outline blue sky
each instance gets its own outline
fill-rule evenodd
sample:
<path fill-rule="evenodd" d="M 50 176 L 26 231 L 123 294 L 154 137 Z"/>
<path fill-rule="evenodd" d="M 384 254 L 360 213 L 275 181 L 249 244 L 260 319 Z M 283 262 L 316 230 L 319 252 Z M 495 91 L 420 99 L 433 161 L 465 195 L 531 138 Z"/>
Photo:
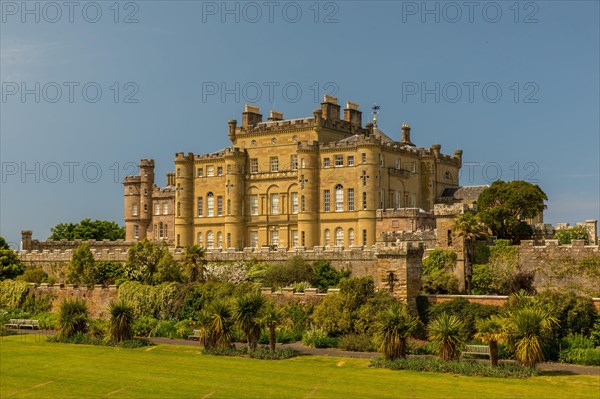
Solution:
<path fill-rule="evenodd" d="M 504 180 L 523 179 L 540 184 L 549 197 L 546 221 L 550 223 L 600 219 L 599 32 L 600 10 L 598 1 L 475 2 L 466 7 L 464 2 L 323 1 L 265 2 L 138 1 L 130 2 L 76 2 L 71 10 L 61 3 L 31 2 L 1 2 L 0 34 L 1 77 L 0 148 L 2 170 L 0 196 L 0 234 L 17 244 L 22 229 L 33 229 L 35 238 L 46 239 L 53 224 L 87 218 L 123 221 L 122 179 L 140 158 L 156 159 L 158 184 L 163 184 L 176 152 L 210 152 L 227 146 L 227 119 L 239 119 L 245 102 L 257 103 L 265 116 L 272 107 L 290 118 L 311 115 L 325 91 L 360 104 L 367 122 L 372 104 L 380 104 L 379 127 L 389 135 L 399 139 L 402 122 L 412 125 L 412 139 L 419 147 L 440 143 L 444 153 L 463 148 L 465 164 L 461 184 L 487 184 L 497 176 Z"/>

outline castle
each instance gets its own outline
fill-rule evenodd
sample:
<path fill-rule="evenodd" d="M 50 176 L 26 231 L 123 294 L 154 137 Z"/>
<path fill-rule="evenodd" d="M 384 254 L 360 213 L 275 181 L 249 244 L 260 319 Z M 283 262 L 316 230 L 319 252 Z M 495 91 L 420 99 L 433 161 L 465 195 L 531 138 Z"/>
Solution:
<path fill-rule="evenodd" d="M 175 173 L 167 174 L 167 187 L 161 188 L 154 183 L 154 164 L 152 160 L 141 160 L 140 175 L 126 178 L 124 184 L 126 240 L 132 241 L 144 239 L 163 240 L 177 248 L 197 244 L 209 249 L 240 250 L 244 248 L 301 248 L 318 246 L 347 248 L 372 246 L 382 238 L 383 218 L 391 218 L 397 221 L 394 226 L 412 231 L 421 230 L 424 225 L 416 220 L 424 220 L 429 229 L 434 227 L 433 216 L 434 205 L 446 190 L 457 187 L 459 171 L 462 164 L 462 150 L 455 150 L 453 155 L 443 155 L 439 143 L 427 148 L 417 148 L 412 142 L 410 125 L 402 124 L 400 140 L 394 140 L 379 129 L 375 120 L 363 126 L 362 114 L 357 103 L 347 102 L 342 119 L 337 97 L 325 96 L 320 108 L 310 117 L 285 120 L 282 113 L 271 111 L 265 123 L 258 107 L 246 105 L 240 127 L 235 119 L 228 122 L 228 136 L 232 146 L 219 151 L 202 155 L 178 153 L 175 157 Z M 397 210 L 389 214 L 380 212 L 387 209 Z"/>

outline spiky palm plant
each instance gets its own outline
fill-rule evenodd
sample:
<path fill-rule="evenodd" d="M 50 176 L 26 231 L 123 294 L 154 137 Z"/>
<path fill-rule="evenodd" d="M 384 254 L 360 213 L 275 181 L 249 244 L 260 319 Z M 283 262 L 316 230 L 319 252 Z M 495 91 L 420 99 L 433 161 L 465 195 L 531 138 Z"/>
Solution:
<path fill-rule="evenodd" d="M 64 338 L 69 338 L 78 333 L 84 333 L 87 331 L 88 309 L 85 300 L 76 299 L 65 299 L 60 303 L 59 308 L 57 322 L 58 327 L 57 332 L 58 336 Z"/>
<path fill-rule="evenodd" d="M 435 343 L 439 357 L 444 360 L 455 360 L 460 357 L 461 349 L 464 342 L 463 332 L 464 326 L 463 322 L 456 316 L 443 312 L 435 319 L 430 322 L 428 328 L 428 333 L 429 339 Z"/>
<path fill-rule="evenodd" d="M 281 311 L 275 306 L 273 302 L 268 302 L 264 308 L 262 319 L 262 323 L 267 327 L 269 335 L 269 345 L 271 352 L 274 352 L 276 347 L 276 329 L 278 325 L 280 325 L 283 320 L 283 315 Z"/>
<path fill-rule="evenodd" d="M 474 255 L 475 243 L 478 238 L 483 237 L 486 233 L 485 229 L 483 225 L 475 214 L 468 212 L 456 218 L 452 226 L 452 228 L 458 236 L 464 238 L 465 260 L 465 274 L 467 285 L 466 289 L 469 295 L 471 292 L 472 264 L 473 257 Z"/>
<path fill-rule="evenodd" d="M 207 307 L 208 319 L 208 332 L 211 344 L 215 347 L 229 347 L 233 338 L 233 321 L 231 307 L 227 301 L 223 300 L 215 300 Z"/>
<path fill-rule="evenodd" d="M 132 306 L 123 299 L 116 301 L 111 301 L 109 305 L 109 312 L 111 316 L 110 323 L 110 329 L 111 337 L 117 342 L 130 339 L 133 337 L 132 324 L 134 319 Z"/>
<path fill-rule="evenodd" d="M 544 359 L 543 350 L 543 346 L 551 333 L 553 328 L 559 325 L 558 319 L 552 315 L 550 310 L 538 304 L 531 306 L 520 307 L 507 315 L 507 331 L 509 342 L 514 347 L 515 359 L 522 365 L 528 367 L 533 368 Z"/>
<path fill-rule="evenodd" d="M 191 245 L 185 249 L 183 259 L 183 263 L 187 271 L 190 283 L 196 281 L 205 282 L 205 274 L 206 270 L 205 261 L 205 253 L 203 248 L 198 245 Z"/>
<path fill-rule="evenodd" d="M 504 324 L 502 319 L 494 315 L 487 319 L 480 319 L 476 321 L 476 325 L 477 333 L 475 334 L 475 338 L 480 339 L 484 342 L 489 344 L 490 348 L 490 358 L 492 367 L 496 367 L 498 364 L 498 343 L 504 341 L 506 337 L 506 333 L 504 330 Z"/>
<path fill-rule="evenodd" d="M 415 331 L 419 324 L 418 318 L 410 313 L 408 307 L 394 302 L 389 308 L 379 314 L 375 325 L 374 339 L 379 351 L 382 352 L 385 358 L 392 360 L 400 358 L 406 358 L 407 340 Z"/>
<path fill-rule="evenodd" d="M 234 319 L 236 324 L 244 333 L 247 339 L 248 349 L 252 351 L 256 350 L 261 331 L 261 321 L 263 306 L 265 305 L 266 301 L 264 297 L 260 292 L 250 294 L 241 296 L 236 300 L 234 307 Z"/>

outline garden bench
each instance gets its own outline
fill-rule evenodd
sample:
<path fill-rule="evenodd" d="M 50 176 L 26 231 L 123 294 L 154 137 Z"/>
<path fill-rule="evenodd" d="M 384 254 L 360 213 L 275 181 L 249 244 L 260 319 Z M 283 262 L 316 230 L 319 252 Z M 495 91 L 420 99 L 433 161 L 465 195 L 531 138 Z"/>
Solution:
<path fill-rule="evenodd" d="M 200 330 L 193 330 L 193 334 L 188 336 L 188 339 L 191 340 L 199 340 L 200 336 Z"/>
<path fill-rule="evenodd" d="M 39 329 L 39 321 L 37 320 L 23 319 L 11 319 L 8 321 L 10 322 L 5 324 L 5 327 L 10 328 L 14 328 L 18 329 L 22 328 Z"/>
<path fill-rule="evenodd" d="M 463 349 L 462 354 L 463 356 L 467 354 L 470 355 L 480 355 L 487 356 L 491 358 L 490 347 L 487 345 L 466 345 L 464 351 Z"/>

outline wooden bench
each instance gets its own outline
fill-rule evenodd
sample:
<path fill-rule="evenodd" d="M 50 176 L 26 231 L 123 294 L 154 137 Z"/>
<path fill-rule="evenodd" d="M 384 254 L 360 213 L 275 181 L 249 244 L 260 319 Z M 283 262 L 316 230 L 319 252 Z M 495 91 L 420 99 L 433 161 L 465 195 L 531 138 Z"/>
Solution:
<path fill-rule="evenodd" d="M 202 330 L 193 330 L 193 334 L 188 336 L 188 340 L 199 340 L 200 336 L 200 331 Z"/>
<path fill-rule="evenodd" d="M 10 328 L 20 329 L 22 328 L 39 329 L 39 321 L 37 320 L 23 319 L 10 319 L 8 323 L 5 324 L 5 327 Z"/>
<path fill-rule="evenodd" d="M 464 350 L 462 351 L 462 355 L 481 355 L 486 356 L 491 358 L 490 347 L 487 345 L 466 345 Z"/>

